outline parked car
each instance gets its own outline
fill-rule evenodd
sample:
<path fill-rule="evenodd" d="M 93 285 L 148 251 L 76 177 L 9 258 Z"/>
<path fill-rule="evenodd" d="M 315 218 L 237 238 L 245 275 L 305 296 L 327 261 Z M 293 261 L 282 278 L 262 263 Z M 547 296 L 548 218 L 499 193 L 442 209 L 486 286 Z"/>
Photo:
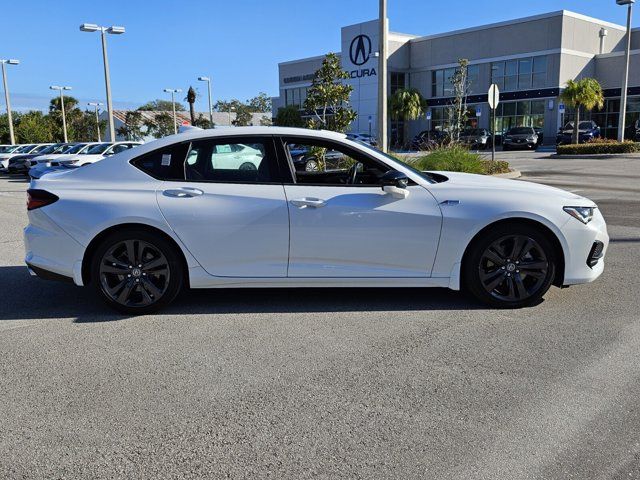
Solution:
<path fill-rule="evenodd" d="M 85 151 L 92 146 L 97 144 L 100 142 L 85 142 L 81 143 L 70 144 L 68 148 L 59 152 L 48 154 L 42 154 L 31 159 L 31 167 L 34 167 L 40 164 L 45 164 L 49 162 L 56 162 L 71 158 Z"/>
<path fill-rule="evenodd" d="M 579 138 L 579 143 L 585 143 L 601 136 L 601 131 L 599 126 L 593 121 L 580 121 L 578 132 Z M 574 122 L 568 122 L 558 133 L 556 140 L 557 145 L 573 144 Z"/>
<path fill-rule="evenodd" d="M 50 145 L 50 142 L 45 144 L 33 144 L 23 145 L 18 148 L 14 149 L 8 153 L 4 153 L 0 154 L 0 171 L 7 171 L 9 162 L 9 159 L 17 155 L 35 153 L 37 153 L 43 150 Z"/>
<path fill-rule="evenodd" d="M 416 150 L 420 151 L 429 150 L 442 144 L 447 142 L 449 138 L 449 133 L 438 130 L 425 130 L 416 135 L 411 142 L 410 147 L 411 150 Z"/>
<path fill-rule="evenodd" d="M 325 167 L 329 169 L 337 168 L 340 161 L 343 157 L 342 153 L 332 150 L 320 150 L 316 151 L 310 150 L 306 145 L 297 145 L 293 144 L 288 146 L 288 152 L 294 165 L 295 171 L 308 171 L 312 172 L 319 171 L 323 162 Z M 323 158 L 319 159 L 317 155 L 322 154 Z"/>
<path fill-rule="evenodd" d="M 141 142 L 123 141 L 121 142 L 108 142 L 96 144 L 74 156 L 64 159 L 65 160 L 58 159 L 52 162 L 52 166 L 56 166 L 65 163 L 73 165 L 84 166 L 98 161 L 106 157 L 108 157 L 143 144 Z"/>
<path fill-rule="evenodd" d="M 492 141 L 491 138 L 491 134 L 488 130 L 480 128 L 475 128 L 471 129 L 466 129 L 461 132 L 460 139 L 461 142 L 475 149 L 480 149 L 484 150 L 491 146 Z"/>
<path fill-rule="evenodd" d="M 609 239 L 604 219 L 594 202 L 578 195 L 543 185 L 461 173 L 419 171 L 371 147 L 334 132 L 274 127 L 240 127 L 232 129 L 194 131 L 161 139 L 82 168 L 48 174 L 30 183 L 27 206 L 29 222 L 24 234 L 27 266 L 32 274 L 47 278 L 65 279 L 94 290 L 109 306 L 130 314 L 144 314 L 168 305 L 184 287 L 196 288 L 279 287 L 444 287 L 462 289 L 491 306 L 513 308 L 535 305 L 552 285 L 563 286 L 591 282 L 601 275 Z M 329 171 L 298 172 L 291 168 L 287 148 L 293 144 L 336 151 L 353 160 L 343 168 Z M 257 170 L 213 167 L 212 158 L 219 145 L 258 145 L 261 156 Z"/>
<path fill-rule="evenodd" d="M 539 145 L 539 138 L 534 128 L 532 127 L 515 127 L 508 130 L 504 136 L 502 144 L 504 152 L 505 151 L 516 149 L 528 149 L 533 150 Z"/>
<path fill-rule="evenodd" d="M 24 145 L 0 145 L 0 154 L 11 153 L 19 148 L 20 148 Z"/>
<path fill-rule="evenodd" d="M 35 151 L 28 154 L 21 154 L 14 156 L 8 160 L 8 165 L 7 169 L 9 173 L 19 173 L 21 172 L 26 173 L 31 167 L 32 160 L 40 156 L 49 154 L 54 155 L 68 150 L 73 145 L 68 143 L 57 143 L 49 146 L 39 151 Z"/>
<path fill-rule="evenodd" d="M 377 140 L 375 137 L 367 133 L 347 133 L 347 138 L 351 139 L 349 140 L 360 141 L 366 143 L 374 147 L 378 145 Z"/>

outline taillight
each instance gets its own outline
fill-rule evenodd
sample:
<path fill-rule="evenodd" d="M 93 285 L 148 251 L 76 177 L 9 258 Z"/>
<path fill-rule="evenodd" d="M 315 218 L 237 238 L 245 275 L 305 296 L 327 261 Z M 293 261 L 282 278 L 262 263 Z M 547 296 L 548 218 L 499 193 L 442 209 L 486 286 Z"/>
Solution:
<path fill-rule="evenodd" d="M 38 189 L 27 189 L 27 210 L 33 210 L 45 206 L 52 204 L 57 201 L 59 197 L 47 191 Z"/>

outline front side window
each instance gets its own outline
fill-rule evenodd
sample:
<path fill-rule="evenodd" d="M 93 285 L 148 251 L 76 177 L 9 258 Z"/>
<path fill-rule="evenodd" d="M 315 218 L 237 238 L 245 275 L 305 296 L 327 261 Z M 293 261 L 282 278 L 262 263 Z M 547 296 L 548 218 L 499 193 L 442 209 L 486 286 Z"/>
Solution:
<path fill-rule="evenodd" d="M 379 186 L 381 177 L 392 168 L 356 150 L 340 144 L 319 139 L 284 138 L 283 142 L 286 152 L 295 173 L 295 180 L 297 184 L 325 185 L 330 186 Z"/>

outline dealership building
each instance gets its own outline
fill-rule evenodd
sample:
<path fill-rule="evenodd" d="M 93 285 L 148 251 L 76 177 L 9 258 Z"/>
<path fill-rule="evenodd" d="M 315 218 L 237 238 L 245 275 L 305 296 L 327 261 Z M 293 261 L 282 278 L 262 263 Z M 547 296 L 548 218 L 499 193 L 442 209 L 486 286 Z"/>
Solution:
<path fill-rule="evenodd" d="M 625 60 L 626 27 L 567 11 L 559 11 L 546 14 L 444 33 L 422 36 L 388 32 L 388 95 L 401 88 L 417 88 L 428 102 L 427 114 L 417 121 L 389 121 L 389 133 L 392 144 L 402 143 L 422 130 L 446 128 L 446 110 L 453 100 L 453 86 L 451 80 L 460 59 L 469 59 L 469 125 L 490 129 L 491 113 L 487 101 L 487 91 L 492 83 L 498 84 L 501 92 L 497 116 L 497 132 L 503 132 L 514 126 L 532 126 L 544 129 L 545 143 L 553 142 L 558 128 L 572 118 L 573 114 L 558 98 L 567 80 L 594 77 L 603 85 L 606 101 L 602 110 L 587 113 L 586 119 L 592 119 L 601 127 L 604 137 L 617 138 L 621 90 Z M 353 132 L 376 133 L 378 111 L 378 68 L 379 34 L 378 21 L 374 20 L 341 28 L 341 64 L 351 77 L 345 81 L 353 86 L 351 105 L 359 115 L 350 128 Z M 301 109 L 315 72 L 321 65 L 324 55 L 279 63 L 279 96 L 273 99 L 274 117 L 279 107 L 294 105 Z M 634 125 L 640 116 L 640 28 L 632 29 L 627 125 Z"/>

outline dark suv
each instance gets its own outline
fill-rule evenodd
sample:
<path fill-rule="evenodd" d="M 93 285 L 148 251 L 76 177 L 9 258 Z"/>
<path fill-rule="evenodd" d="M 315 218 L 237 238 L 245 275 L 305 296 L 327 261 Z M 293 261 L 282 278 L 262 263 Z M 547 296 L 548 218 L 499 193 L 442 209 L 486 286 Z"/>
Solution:
<path fill-rule="evenodd" d="M 539 145 L 540 141 L 538 135 L 533 127 L 514 127 L 507 131 L 503 138 L 503 150 L 506 151 L 514 149 L 526 148 L 527 149 L 534 149 Z"/>
<path fill-rule="evenodd" d="M 421 132 L 413 138 L 410 146 L 411 150 L 416 150 L 420 151 L 424 150 L 428 150 L 448 142 L 449 137 L 447 133 L 439 130 L 426 130 Z"/>
<path fill-rule="evenodd" d="M 491 146 L 492 142 L 490 133 L 488 130 L 480 128 L 472 128 L 463 130 L 460 135 L 460 141 L 465 144 L 475 149 L 486 149 Z"/>
<path fill-rule="evenodd" d="M 600 127 L 593 121 L 580 121 L 578 131 L 579 139 L 579 143 L 586 143 L 596 138 L 600 138 L 601 134 Z M 568 122 L 558 133 L 556 140 L 556 145 L 564 145 L 573 143 L 574 122 Z"/>

